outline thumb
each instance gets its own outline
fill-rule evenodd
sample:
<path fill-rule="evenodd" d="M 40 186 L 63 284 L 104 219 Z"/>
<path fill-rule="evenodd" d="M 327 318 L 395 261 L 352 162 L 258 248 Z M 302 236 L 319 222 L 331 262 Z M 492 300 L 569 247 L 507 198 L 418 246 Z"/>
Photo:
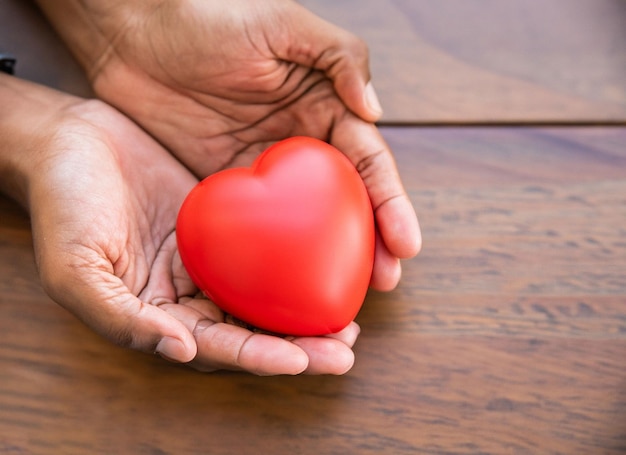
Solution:
<path fill-rule="evenodd" d="M 70 311 L 96 332 L 118 345 L 149 353 L 157 353 L 169 360 L 182 363 L 191 361 L 196 355 L 197 347 L 193 336 L 182 323 L 158 307 L 144 302 L 132 294 L 121 279 L 105 271 L 94 269 L 86 271 L 84 267 L 79 277 L 62 271 L 42 275 L 42 282 L 47 293 L 58 303 Z M 71 266 L 70 270 L 81 270 Z"/>
<path fill-rule="evenodd" d="M 284 29 L 288 31 L 281 47 L 273 47 L 279 58 L 323 71 L 328 78 L 332 80 L 336 92 L 349 109 L 364 120 L 370 122 L 376 122 L 382 114 L 380 103 L 370 80 L 369 57 L 368 47 L 363 40 L 343 29 L 322 19 L 295 2 L 292 5 L 293 10 L 288 10 Z"/>

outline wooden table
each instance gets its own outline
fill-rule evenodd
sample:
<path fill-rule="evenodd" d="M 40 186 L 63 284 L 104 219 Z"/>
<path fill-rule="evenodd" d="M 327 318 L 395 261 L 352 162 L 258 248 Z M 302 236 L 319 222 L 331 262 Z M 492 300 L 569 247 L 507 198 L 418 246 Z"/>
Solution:
<path fill-rule="evenodd" d="M 402 282 L 393 293 L 370 293 L 358 318 L 363 331 L 356 346 L 357 364 L 345 377 L 258 377 L 232 373 L 204 374 L 108 344 L 51 301 L 40 288 L 34 264 L 28 218 L 13 202 L 0 197 L 0 454 L 250 454 L 614 454 L 626 452 L 626 29 L 626 3 L 619 0 L 577 0 L 536 2 L 481 0 L 429 2 L 425 0 L 347 1 L 306 0 L 306 6 L 367 38 L 371 45 L 373 73 L 387 114 L 380 127 L 396 155 L 403 178 L 423 224 L 424 250 L 417 259 L 405 262 Z M 89 93 L 76 65 L 28 2 L 0 2 L 0 47 L 11 43 L 20 53 L 23 76 L 80 94 Z"/>

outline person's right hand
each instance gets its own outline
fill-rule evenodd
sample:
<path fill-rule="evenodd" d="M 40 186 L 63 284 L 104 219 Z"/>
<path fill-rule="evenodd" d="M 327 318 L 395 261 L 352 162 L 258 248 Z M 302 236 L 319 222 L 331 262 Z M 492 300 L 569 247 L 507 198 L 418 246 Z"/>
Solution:
<path fill-rule="evenodd" d="M 199 297 L 178 256 L 174 232 L 176 217 L 183 199 L 197 182 L 196 178 L 154 140 L 119 112 L 99 101 L 85 101 L 7 76 L 0 76 L 0 94 L 13 108 L 7 115 L 1 117 L 0 180 L 30 211 L 36 260 L 44 288 L 53 299 L 76 315 L 93 329 L 117 344 L 185 363 L 204 371 L 219 369 L 243 370 L 259 374 L 344 373 L 353 365 L 354 357 L 351 348 L 359 332 L 358 326 L 352 322 L 343 332 L 327 337 L 284 338 L 256 333 L 227 322 L 225 316 L 212 302 Z"/>

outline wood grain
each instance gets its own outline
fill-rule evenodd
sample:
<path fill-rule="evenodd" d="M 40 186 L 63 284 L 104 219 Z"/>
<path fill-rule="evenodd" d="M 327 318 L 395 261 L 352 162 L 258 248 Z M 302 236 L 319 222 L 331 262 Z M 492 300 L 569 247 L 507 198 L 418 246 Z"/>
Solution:
<path fill-rule="evenodd" d="M 302 4 L 321 16 L 361 36 L 371 48 L 372 76 L 385 110 L 383 123 L 461 124 L 552 123 L 626 123 L 626 4 L 621 0 L 548 0 L 542 1 L 508 0 L 443 0 L 435 2 L 427 0 L 301 0 Z M 17 72 L 20 76 L 82 96 L 91 96 L 91 91 L 77 64 L 39 13 L 31 0 L 0 0 L 0 49 L 18 56 Z"/>
<path fill-rule="evenodd" d="M 259 378 L 241 374 L 200 374 L 147 355 L 120 349 L 104 341 L 47 298 L 38 285 L 27 216 L 10 201 L 0 200 L 0 453 L 70 454 L 103 453 L 164 454 L 196 453 L 405 454 L 620 454 L 626 449 L 626 128 L 383 128 L 383 133 L 394 150 L 409 194 L 421 217 L 425 246 L 419 258 L 405 262 L 402 284 L 390 294 L 371 292 L 358 318 L 363 330 L 356 347 L 357 363 L 346 377 L 287 377 Z"/>
<path fill-rule="evenodd" d="M 541 1 L 509 0 L 443 0 L 434 2 L 427 0 L 301 0 L 302 4 L 323 17 L 361 36 L 370 46 L 373 79 L 385 110 L 384 121 L 405 123 L 516 123 L 625 121 L 626 116 L 626 4 L 620 0 L 551 0 Z"/>

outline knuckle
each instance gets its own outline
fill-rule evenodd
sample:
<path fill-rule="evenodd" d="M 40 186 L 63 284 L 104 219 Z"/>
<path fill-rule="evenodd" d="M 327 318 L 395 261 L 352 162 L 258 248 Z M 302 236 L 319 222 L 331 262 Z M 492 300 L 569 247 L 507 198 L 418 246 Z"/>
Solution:
<path fill-rule="evenodd" d="M 375 151 L 364 154 L 358 161 L 355 166 L 364 181 L 370 177 L 371 175 L 378 174 L 384 167 L 385 156 L 388 152 L 384 149 L 380 149 Z"/>
<path fill-rule="evenodd" d="M 346 52 L 350 57 L 359 62 L 368 62 L 369 58 L 369 48 L 365 40 L 360 37 L 350 33 L 345 35 L 343 46 Z"/>
<path fill-rule="evenodd" d="M 153 345 L 144 347 L 139 346 L 132 330 L 126 326 L 122 327 L 110 327 L 107 333 L 104 334 L 106 338 L 110 340 L 113 343 L 124 348 L 136 349 L 148 352 L 155 352 L 158 341 L 155 341 Z"/>

